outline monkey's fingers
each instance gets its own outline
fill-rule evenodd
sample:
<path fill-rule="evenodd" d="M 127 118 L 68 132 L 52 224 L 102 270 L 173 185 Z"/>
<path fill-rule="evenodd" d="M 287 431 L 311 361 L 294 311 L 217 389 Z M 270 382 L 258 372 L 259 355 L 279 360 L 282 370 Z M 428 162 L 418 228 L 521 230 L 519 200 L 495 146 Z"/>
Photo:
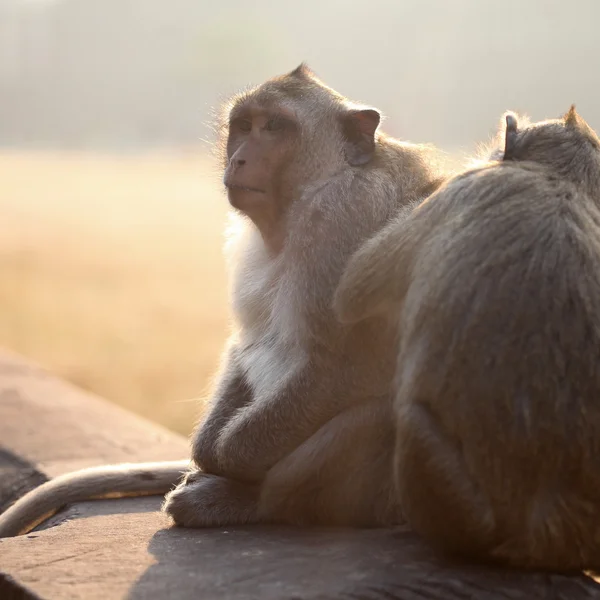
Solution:
<path fill-rule="evenodd" d="M 188 460 L 176 461 L 106 465 L 84 469 L 59 476 L 41 485 L 18 500 L 0 516 L 0 537 L 10 537 L 27 533 L 67 504 L 93 499 L 114 498 L 129 496 L 159 495 L 166 494 L 179 480 L 190 464 Z"/>
<path fill-rule="evenodd" d="M 189 482 L 183 483 L 167 494 L 162 510 L 171 517 L 177 526 L 205 528 L 212 527 L 253 524 L 258 522 L 257 507 L 259 490 L 259 486 L 245 484 L 218 476 L 196 472 Z"/>

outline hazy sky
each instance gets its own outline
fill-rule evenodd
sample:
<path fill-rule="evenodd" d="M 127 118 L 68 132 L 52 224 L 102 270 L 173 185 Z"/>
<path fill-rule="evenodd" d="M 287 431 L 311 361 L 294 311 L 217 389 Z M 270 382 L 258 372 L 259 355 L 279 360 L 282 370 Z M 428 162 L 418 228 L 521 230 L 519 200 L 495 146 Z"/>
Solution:
<path fill-rule="evenodd" d="M 384 127 L 397 137 L 468 149 L 491 133 L 505 109 L 523 110 L 536 119 L 558 116 L 573 102 L 593 126 L 600 127 L 600 41 L 596 32 L 600 17 L 599 0 L 505 0 L 501 3 L 482 0 L 376 0 L 360 3 L 337 0 L 307 0 L 294 4 L 271 0 L 213 2 L 207 0 L 20 0 L 20 6 L 38 2 L 44 10 L 8 11 L 9 0 L 0 0 L 0 98 L 6 117 L 0 123 L 0 141 L 12 144 L 36 143 L 114 146 L 136 144 L 192 143 L 211 134 L 207 125 L 220 101 L 235 90 L 289 70 L 304 59 L 330 85 L 351 98 L 374 105 L 385 113 Z"/>

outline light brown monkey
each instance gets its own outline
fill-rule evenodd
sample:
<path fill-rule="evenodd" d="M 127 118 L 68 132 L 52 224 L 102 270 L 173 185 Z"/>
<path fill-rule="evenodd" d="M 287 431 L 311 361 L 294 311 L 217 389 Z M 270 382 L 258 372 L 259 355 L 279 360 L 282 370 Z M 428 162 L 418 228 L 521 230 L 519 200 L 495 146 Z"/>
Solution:
<path fill-rule="evenodd" d="M 391 479 L 394 435 L 390 395 L 394 365 L 395 331 L 385 319 L 377 318 L 347 327 L 336 322 L 330 304 L 348 258 L 405 204 L 418 202 L 435 189 L 446 175 L 431 148 L 398 142 L 377 131 L 381 117 L 376 110 L 351 103 L 317 79 L 304 64 L 292 72 L 268 82 L 233 100 L 228 116 L 224 179 L 231 204 L 243 215 L 245 230 L 240 238 L 233 282 L 233 303 L 237 329 L 230 342 L 219 384 L 207 418 L 194 433 L 193 458 L 199 469 L 166 498 L 165 509 L 179 525 L 200 526 L 263 521 L 374 525 L 396 522 L 401 518 Z"/>
<path fill-rule="evenodd" d="M 93 499 L 129 497 L 136 497 L 148 495 L 163 495 L 175 485 L 189 468 L 190 460 L 105 465 L 83 469 L 58 476 L 30 491 L 0 515 L 0 538 L 25 534 L 50 517 L 67 504 Z"/>
<path fill-rule="evenodd" d="M 573 108 L 562 119 L 519 125 L 516 114 L 506 115 L 505 146 L 499 159 L 452 178 L 416 209 L 402 215 L 353 256 L 335 294 L 335 312 L 343 322 L 352 323 L 381 312 L 398 316 L 400 335 L 396 380 L 397 444 L 395 466 L 399 497 L 409 524 L 442 549 L 477 559 L 486 558 L 513 566 L 565 570 L 600 567 L 600 140 Z"/>
<path fill-rule="evenodd" d="M 351 326 L 336 323 L 330 303 L 347 260 L 365 239 L 373 235 L 405 204 L 420 201 L 439 185 L 446 173 L 434 148 L 398 142 L 377 131 L 381 117 L 375 109 L 353 104 L 321 82 L 304 64 L 289 74 L 275 78 L 231 101 L 223 128 L 224 180 L 230 202 L 238 214 L 230 255 L 235 331 L 227 346 L 207 416 L 194 433 L 192 456 L 198 468 L 188 472 L 184 483 L 168 496 L 164 508 L 179 525 L 202 526 L 269 521 L 304 523 L 386 524 L 400 519 L 391 479 L 394 437 L 390 388 L 395 362 L 395 332 L 384 319 L 377 318 Z M 149 481 L 158 465 L 139 470 L 104 467 L 63 476 L 26 495 L 0 517 L 0 537 L 27 531 L 46 514 L 69 502 L 110 495 L 123 489 L 137 493 L 166 493 L 179 480 L 184 465 L 178 463 L 158 483 Z"/>

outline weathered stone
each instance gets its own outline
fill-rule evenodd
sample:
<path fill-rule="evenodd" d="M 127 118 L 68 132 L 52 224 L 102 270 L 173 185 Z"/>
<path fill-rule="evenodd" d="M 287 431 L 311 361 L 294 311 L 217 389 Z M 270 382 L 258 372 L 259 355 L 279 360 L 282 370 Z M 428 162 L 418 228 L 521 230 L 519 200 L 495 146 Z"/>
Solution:
<path fill-rule="evenodd" d="M 26 492 L 47 481 L 47 477 L 41 473 L 31 464 L 5 449 L 0 448 L 0 512 L 6 509 L 18 498 L 25 494 Z"/>
<path fill-rule="evenodd" d="M 467 600 L 530 600 L 538 598 L 573 600 L 600 598 L 600 586 L 591 577 L 521 572 L 452 563 L 435 555 L 415 534 L 401 530 L 348 530 L 259 527 L 194 530 L 172 528 L 167 518 L 158 511 L 161 498 L 141 498 L 82 502 L 67 508 L 29 535 L 0 540 L 0 600 L 97 599 L 160 600 L 169 599 L 236 600 L 247 599 L 276 600 L 357 599 L 374 600 Z M 107 462 L 185 458 L 188 451 L 186 440 L 59 381 L 11 356 L 0 355 L 0 442 L 4 449 L 0 457 L 0 498 L 12 498 L 45 478 L 82 466 Z M 31 417 L 33 410 L 39 415 L 35 423 Z"/>
<path fill-rule="evenodd" d="M 188 444 L 183 438 L 165 429 L 52 376 L 40 368 L 30 364 L 3 350 L 0 354 L 0 447 L 17 457 L 45 476 L 52 477 L 71 470 L 109 462 L 148 460 L 164 460 L 185 458 L 189 452 Z"/>

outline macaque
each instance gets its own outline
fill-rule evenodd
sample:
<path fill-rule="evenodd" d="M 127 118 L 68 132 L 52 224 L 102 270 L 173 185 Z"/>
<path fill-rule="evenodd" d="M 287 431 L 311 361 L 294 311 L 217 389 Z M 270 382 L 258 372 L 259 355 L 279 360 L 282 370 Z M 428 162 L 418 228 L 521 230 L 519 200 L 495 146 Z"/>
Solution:
<path fill-rule="evenodd" d="M 396 320 L 399 332 L 394 403 L 396 434 L 394 470 L 399 500 L 409 525 L 442 550 L 472 559 L 488 559 L 508 566 L 569 571 L 600 566 L 600 268 L 600 139 L 573 107 L 563 118 L 530 124 L 509 112 L 499 138 L 504 142 L 489 161 L 449 179 L 423 203 L 402 213 L 359 249 L 350 260 L 334 297 L 336 317 L 345 324 L 367 322 L 379 315 Z"/>
<path fill-rule="evenodd" d="M 402 514 L 392 479 L 395 433 L 392 405 L 392 381 L 396 358 L 396 331 L 385 318 L 376 317 L 350 326 L 336 321 L 331 301 L 348 260 L 363 243 L 379 231 L 403 207 L 420 202 L 440 185 L 450 172 L 443 156 L 435 148 L 397 141 L 380 132 L 380 113 L 374 108 L 353 103 L 322 83 L 304 63 L 288 74 L 274 78 L 232 100 L 226 108 L 220 146 L 223 154 L 224 182 L 235 217 L 228 253 L 232 274 L 231 299 L 235 321 L 206 416 L 193 433 L 192 468 L 183 463 L 99 467 L 62 476 L 27 494 L 0 516 L 0 536 L 22 534 L 68 502 L 119 495 L 165 494 L 185 476 L 179 486 L 168 494 L 163 508 L 178 525 L 203 527 L 263 522 L 303 524 L 388 525 L 402 521 Z"/>
<path fill-rule="evenodd" d="M 166 499 L 165 509 L 179 525 L 200 526 L 263 522 L 375 526 L 401 522 L 402 513 L 394 491 L 392 473 L 395 433 L 392 409 L 392 380 L 395 364 L 396 332 L 387 320 L 379 317 L 350 326 L 337 322 L 332 309 L 333 296 L 348 260 L 363 242 L 379 231 L 403 206 L 422 201 L 447 177 L 444 162 L 434 148 L 395 141 L 379 131 L 380 113 L 371 107 L 354 104 L 322 83 L 304 64 L 294 70 L 233 99 L 225 117 L 223 150 L 225 184 L 230 202 L 240 216 L 241 228 L 233 255 L 232 303 L 236 322 L 208 414 L 194 433 L 192 457 L 197 467 Z"/>

